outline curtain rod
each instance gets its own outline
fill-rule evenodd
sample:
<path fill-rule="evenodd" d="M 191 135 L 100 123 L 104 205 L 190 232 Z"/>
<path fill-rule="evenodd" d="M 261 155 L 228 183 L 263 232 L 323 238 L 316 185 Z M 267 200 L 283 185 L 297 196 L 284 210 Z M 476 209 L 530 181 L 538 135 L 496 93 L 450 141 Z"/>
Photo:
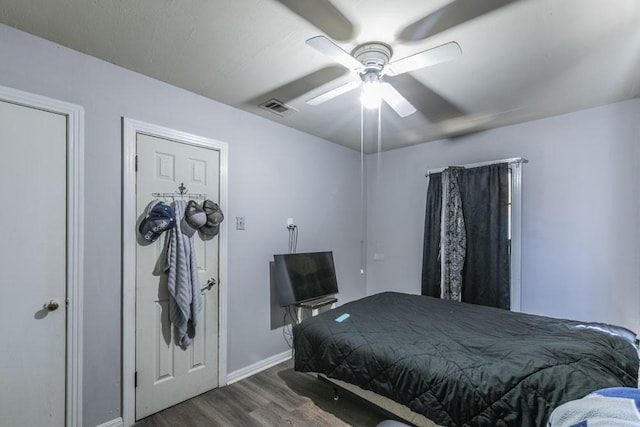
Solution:
<path fill-rule="evenodd" d="M 498 160 L 482 162 L 470 164 L 459 166 L 465 168 L 471 168 L 485 166 L 493 164 L 504 163 L 513 164 L 524 163 L 528 163 L 527 159 L 520 157 L 516 157 L 518 158 L 513 158 Z M 427 177 L 433 173 L 439 173 L 445 170 L 448 167 L 441 167 L 439 168 L 429 169 L 425 175 Z"/>

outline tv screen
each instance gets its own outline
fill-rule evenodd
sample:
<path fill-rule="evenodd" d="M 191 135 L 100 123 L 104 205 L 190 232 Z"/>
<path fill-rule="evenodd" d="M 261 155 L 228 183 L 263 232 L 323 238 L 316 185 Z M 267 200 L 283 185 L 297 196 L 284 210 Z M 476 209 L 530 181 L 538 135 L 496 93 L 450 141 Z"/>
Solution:
<path fill-rule="evenodd" d="M 286 306 L 338 293 L 338 288 L 332 251 L 323 252 L 303 253 L 274 255 L 275 280 L 280 306 Z"/>

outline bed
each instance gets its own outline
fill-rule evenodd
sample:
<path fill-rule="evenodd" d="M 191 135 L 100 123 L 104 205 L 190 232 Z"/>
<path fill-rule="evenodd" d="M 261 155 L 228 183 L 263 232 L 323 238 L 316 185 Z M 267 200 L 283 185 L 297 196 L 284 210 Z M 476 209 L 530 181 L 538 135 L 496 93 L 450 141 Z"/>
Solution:
<path fill-rule="evenodd" d="M 294 327 L 295 371 L 318 373 L 397 403 L 437 425 L 446 426 L 544 426 L 551 411 L 558 405 L 584 396 L 595 390 L 610 387 L 637 387 L 639 366 L 636 335 L 626 329 L 603 324 L 586 323 L 511 312 L 499 309 L 394 292 L 384 292 L 355 301 L 305 320 Z"/>

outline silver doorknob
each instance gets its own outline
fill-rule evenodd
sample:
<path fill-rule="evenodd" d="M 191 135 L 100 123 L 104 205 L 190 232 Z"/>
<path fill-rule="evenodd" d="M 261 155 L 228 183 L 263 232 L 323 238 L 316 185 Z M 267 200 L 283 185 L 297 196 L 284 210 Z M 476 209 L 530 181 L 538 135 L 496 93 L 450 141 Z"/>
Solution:
<path fill-rule="evenodd" d="M 206 284 L 203 288 L 202 286 L 201 292 L 206 290 L 210 290 L 216 283 L 216 280 L 212 277 L 208 279 Z"/>
<path fill-rule="evenodd" d="M 58 301 L 54 299 L 52 299 L 47 303 L 45 304 L 45 308 L 49 311 L 54 311 L 58 309 L 60 305 Z"/>

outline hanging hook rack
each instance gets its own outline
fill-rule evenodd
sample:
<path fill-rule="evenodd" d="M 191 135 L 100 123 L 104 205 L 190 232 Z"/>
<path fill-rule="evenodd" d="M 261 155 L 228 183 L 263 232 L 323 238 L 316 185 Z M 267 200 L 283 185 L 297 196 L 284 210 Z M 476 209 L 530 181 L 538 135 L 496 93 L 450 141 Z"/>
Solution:
<path fill-rule="evenodd" d="M 171 197 L 175 198 L 176 197 L 188 197 L 198 199 L 206 199 L 208 194 L 202 193 L 189 193 L 187 188 L 185 187 L 183 182 L 181 182 L 179 188 L 178 186 L 178 191 L 171 193 L 161 193 L 157 192 L 152 194 L 153 197 L 165 197 L 163 198 Z"/>

